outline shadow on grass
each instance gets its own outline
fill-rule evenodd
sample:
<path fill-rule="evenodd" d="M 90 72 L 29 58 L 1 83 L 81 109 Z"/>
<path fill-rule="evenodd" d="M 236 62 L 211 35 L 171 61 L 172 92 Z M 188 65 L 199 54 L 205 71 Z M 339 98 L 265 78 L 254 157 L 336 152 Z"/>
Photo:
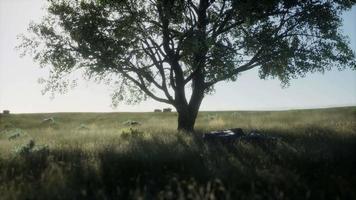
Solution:
<path fill-rule="evenodd" d="M 5 199 L 160 199 L 338 199 L 355 199 L 356 195 L 352 187 L 356 185 L 355 163 L 356 143 L 355 134 L 349 133 L 338 135 L 330 130 L 314 127 L 310 129 L 305 129 L 303 134 L 287 133 L 265 130 L 265 133 L 282 137 L 277 143 L 266 147 L 258 144 L 239 142 L 227 145 L 221 144 L 207 144 L 198 137 L 193 137 L 176 133 L 172 138 L 159 135 L 146 138 L 139 134 L 125 137 L 122 145 L 114 146 L 108 146 L 99 151 L 87 152 L 80 149 L 51 150 L 49 154 L 32 154 L 7 160 L 0 160 L 0 191 Z"/>

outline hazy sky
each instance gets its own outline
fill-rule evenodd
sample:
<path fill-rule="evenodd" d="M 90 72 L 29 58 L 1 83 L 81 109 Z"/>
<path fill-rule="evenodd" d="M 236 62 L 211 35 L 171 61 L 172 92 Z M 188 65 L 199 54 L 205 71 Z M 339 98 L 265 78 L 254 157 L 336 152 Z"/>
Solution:
<path fill-rule="evenodd" d="M 58 95 L 52 100 L 49 95 L 41 95 L 42 85 L 38 84 L 37 79 L 48 76 L 48 69 L 39 69 L 38 64 L 34 63 L 30 57 L 20 58 L 19 53 L 14 48 L 18 43 L 16 36 L 21 33 L 25 33 L 30 21 L 39 21 L 43 13 L 43 0 L 0 0 L 0 110 L 8 109 L 12 112 L 19 113 L 44 112 L 100 112 L 123 111 L 151 111 L 155 109 L 169 106 L 150 100 L 134 106 L 122 105 L 115 109 L 111 107 L 111 101 L 110 97 L 111 89 L 106 86 L 90 82 L 80 81 L 79 86 L 64 95 Z M 304 78 L 291 81 L 291 85 L 287 88 L 282 89 L 279 80 L 260 80 L 257 75 L 257 70 L 251 70 L 242 74 L 236 82 L 221 83 L 216 86 L 216 94 L 205 97 L 200 110 L 269 110 L 297 108 L 305 108 L 352 105 L 356 105 L 356 72 L 351 70 L 339 71 L 335 70 L 321 74 L 310 74 Z M 352 49 L 356 52 L 356 6 L 351 11 L 343 14 L 344 24 L 343 29 L 345 34 L 349 36 Z"/>

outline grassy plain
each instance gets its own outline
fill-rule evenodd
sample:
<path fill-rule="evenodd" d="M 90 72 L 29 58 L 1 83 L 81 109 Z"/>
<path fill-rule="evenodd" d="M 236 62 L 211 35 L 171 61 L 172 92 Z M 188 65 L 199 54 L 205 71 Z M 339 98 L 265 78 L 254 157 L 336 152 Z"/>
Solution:
<path fill-rule="evenodd" d="M 176 132 L 176 113 L 61 113 L 39 114 L 13 114 L 0 117 L 0 199 L 356 199 L 356 107 L 322 109 L 261 112 L 238 111 L 234 112 L 201 112 L 198 116 L 195 135 Z M 238 141 L 232 144 L 206 143 L 200 138 L 203 132 L 234 127 L 240 127 L 246 132 L 257 130 L 280 138 L 275 144 L 265 145 Z M 135 120 L 142 124 L 135 126 L 125 125 L 126 120 Z M 44 123 L 43 119 L 51 117 L 55 120 Z"/>

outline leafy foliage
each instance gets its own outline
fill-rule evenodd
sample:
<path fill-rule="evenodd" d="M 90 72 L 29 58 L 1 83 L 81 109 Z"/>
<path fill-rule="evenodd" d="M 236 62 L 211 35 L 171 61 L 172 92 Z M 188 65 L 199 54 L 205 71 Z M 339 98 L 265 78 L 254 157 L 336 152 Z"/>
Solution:
<path fill-rule="evenodd" d="M 356 69 L 355 55 L 349 47 L 347 38 L 340 33 L 341 20 L 340 15 L 355 4 L 354 0 L 315 1 L 281 0 L 260 1 L 256 0 L 125 0 L 118 1 L 110 0 L 64 0 L 60 1 L 48 0 L 47 15 L 40 23 L 29 26 L 33 36 L 24 37 L 20 48 L 31 51 L 34 58 L 43 66 L 48 65 L 52 66 L 50 80 L 46 82 L 48 91 L 63 91 L 71 82 L 63 81 L 68 73 L 78 70 L 82 70 L 87 77 L 110 82 L 117 88 L 112 97 L 115 106 L 119 102 L 137 103 L 149 97 L 161 102 L 172 104 L 179 113 L 191 113 L 193 124 L 202 100 L 205 94 L 214 91 L 214 85 L 219 81 L 236 80 L 238 75 L 244 71 L 259 67 L 260 78 L 279 78 L 285 86 L 290 79 L 304 76 L 310 72 L 323 72 L 334 67 L 340 69 L 349 68 Z M 191 97 L 186 96 L 186 86 L 191 86 Z"/>

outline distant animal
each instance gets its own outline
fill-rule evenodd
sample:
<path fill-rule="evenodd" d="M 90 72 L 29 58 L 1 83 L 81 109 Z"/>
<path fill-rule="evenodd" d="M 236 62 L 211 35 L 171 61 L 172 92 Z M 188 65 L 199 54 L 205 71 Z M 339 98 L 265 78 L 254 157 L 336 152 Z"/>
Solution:
<path fill-rule="evenodd" d="M 173 110 L 170 108 L 165 108 L 164 107 L 163 112 L 171 112 Z"/>
<path fill-rule="evenodd" d="M 162 110 L 160 109 L 154 109 L 154 112 L 162 112 Z"/>
<path fill-rule="evenodd" d="M 8 110 L 3 110 L 3 114 L 5 115 L 9 115 L 10 113 L 10 111 Z"/>

